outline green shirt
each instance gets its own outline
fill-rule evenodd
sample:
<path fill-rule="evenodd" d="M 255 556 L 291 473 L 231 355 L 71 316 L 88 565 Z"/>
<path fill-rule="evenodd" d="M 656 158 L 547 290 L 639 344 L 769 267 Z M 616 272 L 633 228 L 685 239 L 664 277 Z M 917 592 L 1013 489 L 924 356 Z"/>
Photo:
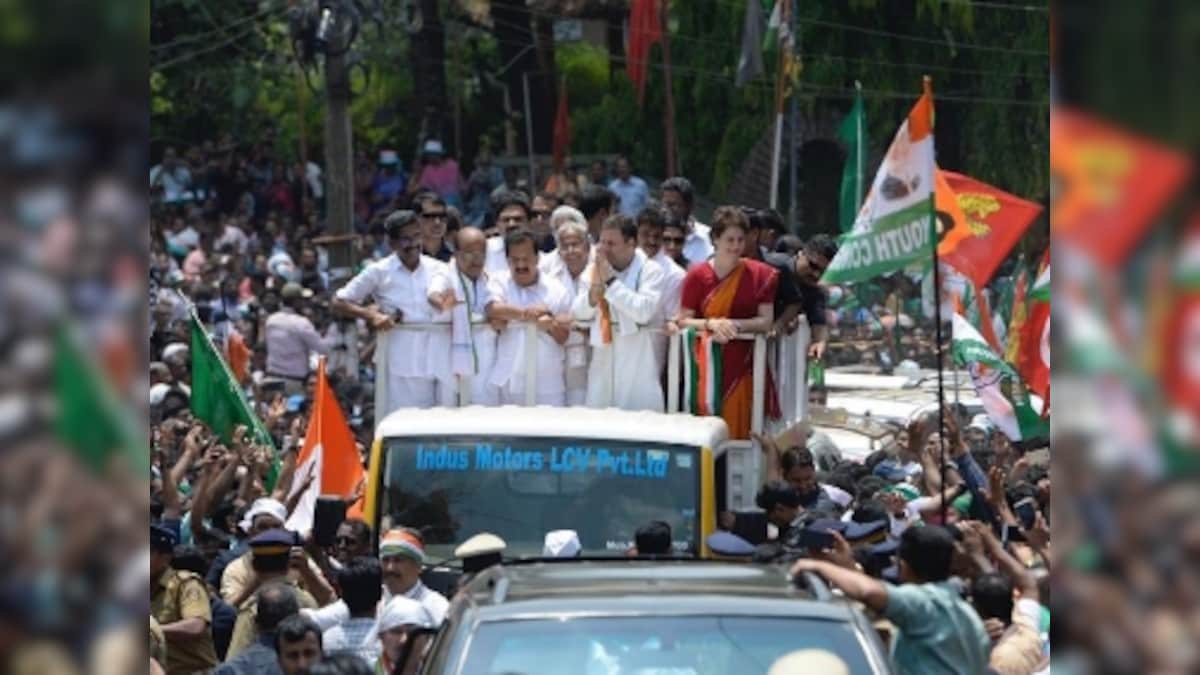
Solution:
<path fill-rule="evenodd" d="M 893 660 L 900 675 L 958 675 L 962 673 L 984 673 L 988 664 L 990 643 L 982 622 L 973 608 L 961 598 L 954 586 L 946 582 L 920 584 L 888 585 L 888 603 L 883 615 L 899 628 L 893 651 Z"/>

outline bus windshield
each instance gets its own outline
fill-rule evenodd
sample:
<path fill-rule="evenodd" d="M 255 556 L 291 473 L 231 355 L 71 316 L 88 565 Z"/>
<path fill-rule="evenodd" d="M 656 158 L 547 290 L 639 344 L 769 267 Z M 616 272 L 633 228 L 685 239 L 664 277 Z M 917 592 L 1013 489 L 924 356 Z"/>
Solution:
<path fill-rule="evenodd" d="M 700 455 L 695 447 L 636 442 L 536 437 L 438 437 L 386 439 L 386 462 L 380 500 L 381 528 L 405 526 L 422 530 L 430 559 L 449 559 L 458 544 L 479 532 L 491 532 L 506 540 L 509 556 L 541 556 L 545 533 L 568 528 L 578 532 L 584 555 L 620 555 L 632 546 L 636 529 L 653 520 L 669 523 L 676 552 L 695 553 L 699 550 Z"/>

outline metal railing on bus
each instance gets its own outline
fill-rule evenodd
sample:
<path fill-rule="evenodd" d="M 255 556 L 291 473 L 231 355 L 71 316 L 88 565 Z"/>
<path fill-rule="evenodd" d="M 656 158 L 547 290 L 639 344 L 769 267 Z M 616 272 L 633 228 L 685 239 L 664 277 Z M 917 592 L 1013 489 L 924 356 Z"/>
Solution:
<path fill-rule="evenodd" d="M 810 337 L 809 326 L 802 316 L 797 329 L 789 334 L 769 336 L 762 333 L 737 335 L 735 340 L 753 340 L 753 386 L 751 430 L 756 433 L 763 433 L 765 426 L 767 372 L 769 363 L 783 417 L 779 422 L 787 427 L 805 418 L 808 404 L 807 377 L 807 353 Z M 388 351 L 384 337 L 392 331 L 427 332 L 449 334 L 452 325 L 444 322 L 400 323 L 389 330 L 377 334 L 374 358 L 375 368 L 375 409 L 380 420 L 391 408 L 387 405 Z M 682 412 L 680 397 L 684 333 L 668 334 L 666 413 Z M 524 345 L 525 380 L 524 395 L 526 405 L 534 406 L 537 399 L 537 339 L 539 330 L 535 322 L 508 322 L 507 330 L 526 330 Z M 466 377 L 458 381 L 457 403 L 461 406 L 470 405 L 472 381 Z M 587 324 L 577 323 L 572 330 L 586 331 Z M 472 331 L 487 322 L 472 320 Z"/>

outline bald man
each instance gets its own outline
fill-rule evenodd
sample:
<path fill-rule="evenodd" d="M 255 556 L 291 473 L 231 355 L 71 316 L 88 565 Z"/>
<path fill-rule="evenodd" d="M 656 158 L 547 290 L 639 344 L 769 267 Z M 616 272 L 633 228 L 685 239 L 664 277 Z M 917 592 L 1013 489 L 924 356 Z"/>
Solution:
<path fill-rule="evenodd" d="M 488 275 L 485 269 L 487 242 L 483 231 L 474 227 L 463 227 L 456 235 L 456 252 L 447 269 L 432 280 L 429 289 L 429 299 L 440 310 L 434 321 L 451 323 L 450 351 L 448 361 L 438 377 L 439 404 L 453 407 L 459 404 L 460 388 L 469 395 L 469 400 L 462 402 L 481 405 L 498 405 L 499 389 L 487 382 L 495 359 L 498 326 L 489 323 L 484 314 L 488 301 Z"/>

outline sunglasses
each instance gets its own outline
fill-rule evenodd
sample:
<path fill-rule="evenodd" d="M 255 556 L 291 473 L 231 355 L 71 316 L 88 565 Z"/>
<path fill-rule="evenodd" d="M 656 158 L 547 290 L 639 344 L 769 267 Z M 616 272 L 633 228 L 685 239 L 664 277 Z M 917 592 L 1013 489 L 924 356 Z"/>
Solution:
<path fill-rule="evenodd" d="M 535 218 L 546 218 L 551 215 L 551 211 L 547 210 L 532 210 L 531 215 Z"/>
<path fill-rule="evenodd" d="M 434 213 L 422 213 L 421 217 L 428 220 L 443 220 L 443 221 L 448 219 L 448 214 L 445 212 L 436 212 Z"/>
<path fill-rule="evenodd" d="M 809 266 L 817 276 L 822 276 L 827 267 L 828 263 L 821 265 L 812 255 L 805 253 L 806 258 Z"/>
<path fill-rule="evenodd" d="M 672 244 L 683 244 L 685 241 L 685 237 L 674 237 L 664 236 L 661 238 L 663 243 Z"/>
<path fill-rule="evenodd" d="M 340 546 L 342 545 L 349 546 L 353 546 L 357 544 L 357 540 L 353 537 L 343 536 L 335 538 L 335 543 Z"/>

